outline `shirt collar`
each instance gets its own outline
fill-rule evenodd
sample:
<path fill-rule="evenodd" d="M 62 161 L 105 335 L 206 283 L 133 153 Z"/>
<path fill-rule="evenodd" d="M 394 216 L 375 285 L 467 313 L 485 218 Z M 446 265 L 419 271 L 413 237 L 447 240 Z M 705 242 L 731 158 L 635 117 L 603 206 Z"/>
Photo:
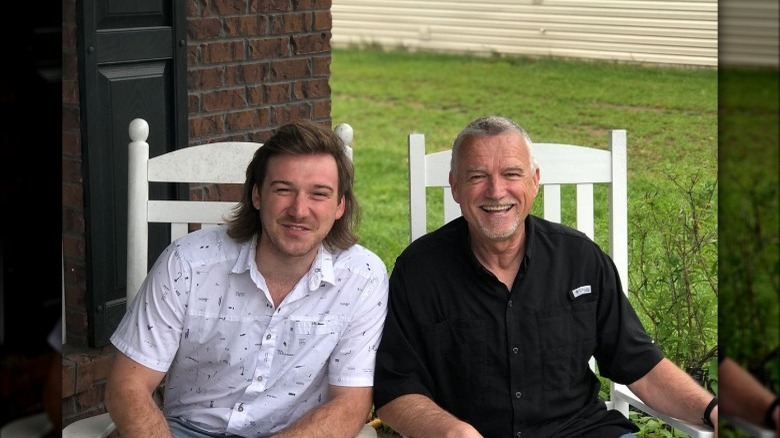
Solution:
<path fill-rule="evenodd" d="M 524 260 L 526 263 L 529 262 L 533 255 L 534 251 L 535 235 L 536 221 L 536 217 L 529 214 L 525 220 L 525 230 L 526 236 L 525 251 Z"/>
<path fill-rule="evenodd" d="M 239 249 L 239 253 L 235 263 L 230 273 L 239 274 L 248 271 L 250 271 L 254 264 L 252 262 L 255 260 L 257 237 L 256 233 L 253 238 L 246 241 L 241 244 Z"/>
<path fill-rule="evenodd" d="M 471 247 L 469 230 L 467 221 L 461 216 L 455 224 L 461 237 L 460 242 L 461 248 L 467 256 L 474 267 L 483 270 L 484 268 L 472 251 Z M 526 218 L 524 223 L 525 227 L 526 243 L 524 257 L 521 263 L 521 271 L 527 267 L 533 255 L 534 249 L 535 217 L 530 214 Z"/>
<path fill-rule="evenodd" d="M 314 291 L 327 283 L 331 285 L 335 285 L 335 276 L 333 263 L 334 255 L 325 245 L 320 245 L 311 267 L 307 274 L 307 284 L 310 291 Z M 240 274 L 248 271 L 257 284 L 260 274 L 255 263 L 258 233 L 253 238 L 242 243 L 239 250 L 239 254 L 231 272 L 235 274 Z"/>
<path fill-rule="evenodd" d="M 320 245 L 317 255 L 316 255 L 311 268 L 308 274 L 308 286 L 310 291 L 313 291 L 324 285 L 324 283 L 328 283 L 331 285 L 335 285 L 335 276 L 333 263 L 334 255 L 325 245 Z"/>

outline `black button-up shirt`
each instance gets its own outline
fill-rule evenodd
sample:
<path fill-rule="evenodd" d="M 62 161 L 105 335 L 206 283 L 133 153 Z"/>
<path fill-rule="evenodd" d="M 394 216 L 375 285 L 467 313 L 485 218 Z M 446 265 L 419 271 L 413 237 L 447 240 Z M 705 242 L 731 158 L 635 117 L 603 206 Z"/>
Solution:
<path fill-rule="evenodd" d="M 530 215 L 525 224 L 527 236 L 525 256 L 511 291 L 478 262 L 471 250 L 466 220 L 461 217 L 412 243 L 398 258 L 390 279 L 389 311 L 377 357 L 374 393 L 377 408 L 404 394 L 424 394 L 457 417 L 473 425 L 486 437 L 530 436 L 535 437 L 609 437 L 639 430 L 617 411 L 607 411 L 604 403 L 598 400 L 599 381 L 587 365 L 590 357 L 595 355 L 601 375 L 620 383 L 631 383 L 643 376 L 661 360 L 662 353 L 648 336 L 623 292 L 613 261 L 596 244 L 578 231 Z"/>

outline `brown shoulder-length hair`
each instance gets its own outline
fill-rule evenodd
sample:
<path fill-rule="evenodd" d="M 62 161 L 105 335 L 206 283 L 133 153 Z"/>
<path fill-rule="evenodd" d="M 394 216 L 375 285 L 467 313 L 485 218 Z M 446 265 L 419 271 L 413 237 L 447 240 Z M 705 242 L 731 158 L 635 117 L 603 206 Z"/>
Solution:
<path fill-rule="evenodd" d="M 267 172 L 268 161 L 271 157 L 279 155 L 332 155 L 336 161 L 338 172 L 338 197 L 343 197 L 345 204 L 344 214 L 336 221 L 323 241 L 331 248 L 347 249 L 358 241 L 355 231 L 359 223 L 359 206 L 353 190 L 354 174 L 354 167 L 341 140 L 332 130 L 307 119 L 301 119 L 282 126 L 255 153 L 247 168 L 242 198 L 227 221 L 227 234 L 236 241 L 245 242 L 262 230 L 259 211 L 254 207 L 252 200 L 252 190 L 255 185 L 261 187 Z"/>

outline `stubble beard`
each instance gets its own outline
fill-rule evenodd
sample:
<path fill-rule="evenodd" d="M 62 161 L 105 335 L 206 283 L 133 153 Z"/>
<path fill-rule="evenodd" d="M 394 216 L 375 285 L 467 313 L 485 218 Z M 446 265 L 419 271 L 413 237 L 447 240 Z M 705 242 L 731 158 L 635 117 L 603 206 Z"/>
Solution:
<path fill-rule="evenodd" d="M 317 242 L 313 244 L 303 240 L 297 240 L 291 239 L 287 240 L 283 239 L 276 235 L 269 233 L 267 229 L 263 226 L 263 231 L 274 252 L 283 256 L 290 257 L 302 257 L 308 255 L 319 246 L 320 242 Z"/>
<path fill-rule="evenodd" d="M 511 237 L 519 228 L 521 221 L 519 217 L 515 216 L 508 225 L 502 225 L 507 221 L 501 220 L 496 223 L 491 224 L 490 221 L 480 221 L 478 225 L 481 233 L 487 238 L 491 240 L 505 240 Z"/>

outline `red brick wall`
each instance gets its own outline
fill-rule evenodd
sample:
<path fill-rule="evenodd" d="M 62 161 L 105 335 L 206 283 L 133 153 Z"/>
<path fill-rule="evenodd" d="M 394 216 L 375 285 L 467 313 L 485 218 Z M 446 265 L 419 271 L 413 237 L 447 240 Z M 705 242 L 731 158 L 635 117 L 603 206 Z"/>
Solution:
<path fill-rule="evenodd" d="M 73 421 L 106 412 L 103 403 L 105 384 L 114 351 L 113 347 L 107 347 L 100 349 L 73 349 L 64 354 L 62 370 L 63 424 L 67 425 Z"/>
<path fill-rule="evenodd" d="M 191 144 L 228 139 L 264 142 L 274 128 L 294 119 L 305 118 L 330 123 L 330 31 L 331 27 L 330 0 L 256 0 L 243 2 L 188 3 L 188 31 L 189 136 Z"/>
<path fill-rule="evenodd" d="M 298 118 L 308 118 L 330 125 L 330 45 L 331 27 L 330 0 L 218 0 L 207 2 L 187 0 L 188 95 L 189 143 L 196 144 L 227 139 L 263 142 L 277 126 Z M 111 346 L 95 349 L 87 348 L 87 278 L 82 161 L 79 112 L 78 66 L 76 48 L 76 0 L 63 0 L 62 191 L 63 259 L 65 271 L 66 343 L 63 353 L 63 412 L 65 425 L 79 418 L 104 412 L 103 397 L 105 381 L 114 350 Z M 203 192 L 194 195 L 204 197 L 235 196 L 239 191 L 205 187 Z"/>

